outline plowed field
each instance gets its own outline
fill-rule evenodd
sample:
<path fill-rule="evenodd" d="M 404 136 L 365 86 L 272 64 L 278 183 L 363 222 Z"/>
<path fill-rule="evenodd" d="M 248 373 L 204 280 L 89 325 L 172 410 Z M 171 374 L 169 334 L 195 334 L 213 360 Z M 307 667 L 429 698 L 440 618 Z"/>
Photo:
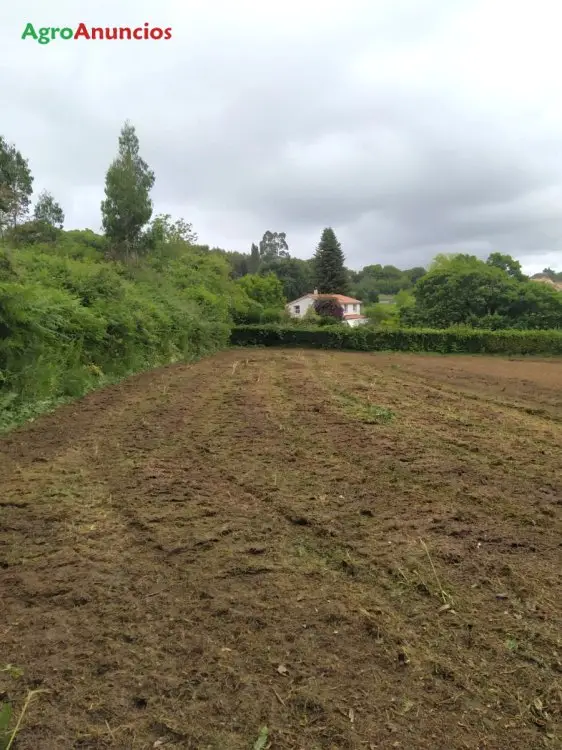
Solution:
<path fill-rule="evenodd" d="M 332 353 L 316 351 L 232 350 L 193 365 L 177 365 L 141 375 L 87 397 L 0 439 L 0 699 L 13 701 L 16 719 L 29 690 L 38 690 L 25 715 L 14 750 L 143 750 L 147 749 L 252 750 L 264 725 L 270 749 L 532 750 L 562 747 L 562 361 L 511 361 L 494 358 Z"/>

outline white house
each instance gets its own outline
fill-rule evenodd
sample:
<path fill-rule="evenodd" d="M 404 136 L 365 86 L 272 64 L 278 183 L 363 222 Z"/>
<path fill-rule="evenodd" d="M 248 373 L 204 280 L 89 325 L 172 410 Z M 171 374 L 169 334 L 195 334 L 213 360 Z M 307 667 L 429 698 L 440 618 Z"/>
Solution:
<path fill-rule="evenodd" d="M 291 316 L 301 318 L 305 316 L 308 310 L 313 308 L 315 300 L 323 298 L 334 298 L 342 307 L 344 311 L 344 321 L 351 327 L 367 323 L 368 321 L 367 317 L 361 314 L 361 301 L 344 295 L 336 294 L 318 294 L 317 289 L 313 292 L 302 296 L 286 305 L 286 309 Z"/>

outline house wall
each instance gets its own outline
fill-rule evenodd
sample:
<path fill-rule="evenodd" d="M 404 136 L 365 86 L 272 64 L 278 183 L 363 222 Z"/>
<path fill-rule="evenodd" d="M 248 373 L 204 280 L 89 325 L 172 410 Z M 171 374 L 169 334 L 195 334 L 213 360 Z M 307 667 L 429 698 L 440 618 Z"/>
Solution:
<path fill-rule="evenodd" d="M 291 304 L 286 306 L 290 315 L 294 317 L 302 317 L 306 314 L 308 310 L 314 306 L 314 299 L 310 296 L 302 298 Z M 361 314 L 361 305 L 358 303 L 348 303 L 342 305 L 345 314 Z M 295 306 L 299 305 L 299 313 L 295 312 Z"/>
<path fill-rule="evenodd" d="M 313 307 L 314 300 L 310 297 L 304 297 L 297 301 L 297 302 L 287 306 L 288 311 L 291 316 L 296 317 L 303 317 L 310 308 Z M 297 314 L 294 309 L 295 304 L 299 306 L 300 310 Z"/>

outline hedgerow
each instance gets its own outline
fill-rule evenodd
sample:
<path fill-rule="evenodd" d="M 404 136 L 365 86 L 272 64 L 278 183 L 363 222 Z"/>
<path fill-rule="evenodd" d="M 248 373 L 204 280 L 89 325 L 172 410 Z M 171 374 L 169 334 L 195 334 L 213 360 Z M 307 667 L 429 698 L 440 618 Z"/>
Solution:
<path fill-rule="evenodd" d="M 368 351 L 395 351 L 457 353 L 544 355 L 562 355 L 562 330 L 542 330 L 528 331 L 512 330 L 490 331 L 478 329 L 455 328 L 438 330 L 418 329 L 375 330 L 361 327 L 352 328 L 341 326 L 322 328 L 283 327 L 274 325 L 250 326 L 234 326 L 231 333 L 231 344 L 241 346 L 291 346 Z"/>
<path fill-rule="evenodd" d="M 184 248 L 182 254 L 163 263 L 157 256 L 132 265 L 107 260 L 101 248 L 93 248 L 89 233 L 82 239 L 75 233 L 56 245 L 11 249 L 0 247 L 0 431 L 21 422 L 63 401 L 81 396 L 90 390 L 134 373 L 171 362 L 196 358 L 228 346 L 231 321 L 230 303 L 245 304 L 231 279 L 226 260 L 196 248 Z"/>

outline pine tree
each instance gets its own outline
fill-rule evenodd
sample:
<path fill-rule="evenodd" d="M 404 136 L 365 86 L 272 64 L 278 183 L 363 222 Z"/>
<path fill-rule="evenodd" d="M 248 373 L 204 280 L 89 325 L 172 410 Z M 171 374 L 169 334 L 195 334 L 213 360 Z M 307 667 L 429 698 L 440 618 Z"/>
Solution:
<path fill-rule="evenodd" d="M 139 141 L 134 127 L 127 121 L 121 131 L 119 139 L 119 154 L 107 170 L 105 192 L 106 198 L 101 205 L 103 226 L 107 236 L 114 244 L 119 253 L 127 257 L 137 252 L 142 229 L 151 218 L 153 206 L 149 194 L 155 180 L 153 172 L 139 154 Z"/>
<path fill-rule="evenodd" d="M 16 148 L 14 144 L 8 144 L 2 136 L 0 136 L 0 234 L 8 227 L 15 227 L 21 219 L 25 218 L 29 209 L 33 180 L 29 167 L 28 162 Z"/>
<path fill-rule="evenodd" d="M 340 245 L 332 228 L 328 227 L 323 230 L 320 241 L 315 253 L 313 260 L 316 284 L 319 294 L 346 294 L 348 290 L 348 275 L 344 265 L 345 259 Z"/>
<path fill-rule="evenodd" d="M 39 194 L 34 211 L 34 219 L 56 228 L 62 228 L 65 216 L 62 208 L 54 199 L 52 194 L 44 190 Z"/>

